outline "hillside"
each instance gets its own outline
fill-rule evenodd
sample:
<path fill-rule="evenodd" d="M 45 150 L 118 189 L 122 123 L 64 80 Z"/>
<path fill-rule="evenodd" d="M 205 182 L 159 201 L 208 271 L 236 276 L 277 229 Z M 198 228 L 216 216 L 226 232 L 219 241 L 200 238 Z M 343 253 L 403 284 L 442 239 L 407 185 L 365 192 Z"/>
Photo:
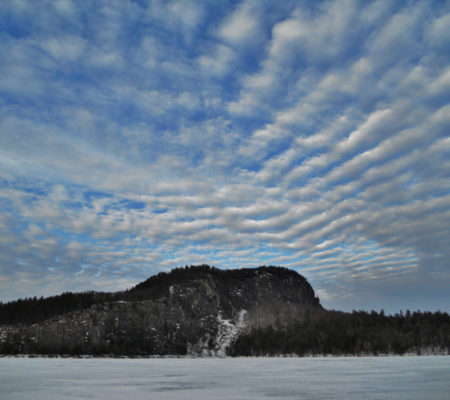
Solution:
<path fill-rule="evenodd" d="M 223 270 L 203 265 L 176 269 L 168 273 L 160 273 L 126 291 L 111 293 L 68 293 L 44 299 L 26 299 L 0 305 L 0 354 L 73 354 L 146 356 L 151 355 L 185 355 L 202 356 L 288 354 L 340 354 L 425 352 L 446 353 L 450 345 L 450 317 L 444 313 L 417 313 L 390 317 L 375 313 L 342 313 L 323 309 L 311 286 L 303 276 L 289 269 L 277 267 L 264 267 L 248 269 Z"/>
<path fill-rule="evenodd" d="M 103 354 L 185 354 L 224 355 L 228 347 L 241 333 L 264 328 L 276 324 L 286 326 L 302 319 L 307 311 L 314 310 L 319 313 L 323 311 L 311 287 L 304 277 L 289 269 L 270 267 L 262 267 L 255 269 L 221 270 L 207 266 L 196 266 L 177 269 L 154 276 L 125 292 L 105 293 L 65 294 L 48 299 L 22 301 L 3 305 L 0 314 L 1 329 L 0 344 L 2 352 L 36 353 Z"/>

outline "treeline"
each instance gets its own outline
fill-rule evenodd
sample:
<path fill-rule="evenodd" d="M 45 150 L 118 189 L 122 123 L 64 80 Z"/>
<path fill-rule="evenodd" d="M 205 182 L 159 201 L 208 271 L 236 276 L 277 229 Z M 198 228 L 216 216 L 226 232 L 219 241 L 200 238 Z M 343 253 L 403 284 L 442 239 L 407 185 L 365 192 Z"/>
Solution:
<path fill-rule="evenodd" d="M 41 322 L 59 315 L 71 312 L 84 310 L 96 304 L 115 301 L 136 301 L 155 300 L 168 293 L 169 286 L 176 284 L 183 284 L 194 276 L 198 278 L 205 275 L 212 275 L 218 282 L 223 281 L 224 288 L 245 279 L 250 279 L 255 276 L 256 271 L 269 273 L 280 276 L 292 276 L 309 286 L 305 278 L 294 271 L 286 268 L 270 266 L 264 266 L 257 269 L 250 268 L 223 270 L 207 265 L 177 267 L 168 273 L 162 272 L 153 276 L 128 290 L 111 293 L 90 291 L 77 293 L 69 292 L 47 298 L 39 297 L 26 298 L 6 303 L 0 302 L 0 325 L 31 324 Z"/>
<path fill-rule="evenodd" d="M 85 310 L 96 304 L 117 301 L 143 301 L 157 298 L 165 292 L 170 284 L 178 283 L 185 278 L 186 272 L 195 270 L 199 272 L 210 272 L 212 269 L 208 266 L 194 267 L 178 268 L 169 273 L 160 273 L 156 275 L 128 290 L 111 293 L 89 291 L 76 293 L 70 292 L 66 292 L 62 294 L 45 298 L 30 297 L 5 303 L 0 302 L 0 325 L 32 324 L 44 321 L 53 317 L 71 312 Z"/>
<path fill-rule="evenodd" d="M 348 313 L 334 311 L 318 314 L 308 313 L 302 322 L 297 322 L 287 327 L 270 326 L 262 329 L 255 329 L 240 336 L 227 351 L 229 356 L 255 356 L 288 354 L 305 355 L 329 355 L 396 354 L 433 352 L 450 354 L 450 315 L 439 311 L 434 313 L 415 311 L 386 316 L 383 312 L 375 312 L 355 311 Z"/>
<path fill-rule="evenodd" d="M 299 281 L 310 286 L 304 277 L 293 270 L 284 267 L 268 266 L 263 266 L 256 268 L 247 268 L 223 270 L 205 264 L 196 266 L 187 266 L 173 269 L 168 273 L 162 272 L 149 278 L 145 281 L 138 284 L 128 292 L 136 297 L 140 295 L 145 297 L 151 295 L 152 298 L 156 298 L 167 290 L 168 285 L 181 284 L 185 283 L 193 276 L 198 279 L 206 275 L 210 275 L 219 283 L 222 281 L 227 286 L 231 286 L 239 283 L 247 279 L 252 279 L 259 273 L 264 272 L 281 277 L 294 277 Z"/>
<path fill-rule="evenodd" d="M 6 303 L 0 303 L 0 325 L 30 324 L 40 322 L 55 316 L 75 311 L 83 310 L 88 308 L 95 304 L 114 300 L 115 294 L 89 291 L 78 293 L 66 292 L 60 295 L 45 298 L 41 297 L 26 298 Z"/>
<path fill-rule="evenodd" d="M 200 266 L 196 267 L 188 267 L 175 269 L 169 273 L 160 273 L 156 275 L 128 290 L 111 293 L 89 291 L 76 293 L 70 292 L 66 292 L 62 294 L 45 298 L 30 297 L 5 303 L 0 302 L 0 325 L 32 324 L 44 321 L 51 318 L 71 312 L 84 310 L 90 308 L 92 305 L 115 301 L 142 301 L 155 299 L 166 293 L 170 285 L 178 283 L 182 283 L 186 279 L 189 272 L 208 273 L 215 273 L 217 269 L 206 266 Z"/>

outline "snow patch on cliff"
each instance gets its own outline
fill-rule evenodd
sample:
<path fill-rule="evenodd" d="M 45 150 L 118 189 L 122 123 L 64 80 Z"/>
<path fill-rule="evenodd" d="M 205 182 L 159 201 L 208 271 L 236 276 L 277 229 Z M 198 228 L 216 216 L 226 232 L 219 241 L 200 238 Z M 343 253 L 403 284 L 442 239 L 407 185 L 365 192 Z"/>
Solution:
<path fill-rule="evenodd" d="M 217 317 L 218 330 L 217 335 L 215 340 L 216 346 L 216 355 L 222 357 L 226 355 L 226 350 L 239 334 L 246 326 L 245 322 L 245 318 L 247 311 L 242 308 L 237 315 L 237 317 L 234 322 L 230 320 L 223 319 L 220 312 Z"/>
<path fill-rule="evenodd" d="M 215 332 L 215 336 L 211 336 L 209 332 L 200 337 L 197 342 L 188 344 L 187 352 L 190 356 L 211 357 L 222 357 L 226 356 L 226 350 L 246 327 L 246 317 L 247 311 L 243 308 L 231 319 L 223 318 L 223 314 L 219 311 L 217 316 L 212 315 L 208 316 L 211 318 L 210 322 L 212 330 Z"/>

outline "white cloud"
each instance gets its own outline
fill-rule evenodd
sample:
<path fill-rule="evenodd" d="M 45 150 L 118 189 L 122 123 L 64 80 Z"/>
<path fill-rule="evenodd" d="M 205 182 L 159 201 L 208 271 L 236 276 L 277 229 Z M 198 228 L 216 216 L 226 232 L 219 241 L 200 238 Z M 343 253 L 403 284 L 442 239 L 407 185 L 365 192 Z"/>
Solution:
<path fill-rule="evenodd" d="M 212 53 L 208 54 L 201 55 L 198 60 L 203 73 L 209 75 L 217 76 L 221 76 L 225 74 L 230 72 L 231 67 L 235 64 L 236 56 L 235 52 L 229 47 L 225 45 L 219 44 L 214 49 Z"/>
<path fill-rule="evenodd" d="M 257 19 L 258 8 L 252 6 L 251 2 L 242 2 L 238 7 L 226 20 L 219 30 L 219 37 L 223 40 L 234 46 L 241 47 L 247 47 L 251 45 L 256 41 L 259 42 L 262 38 L 263 34 L 258 17 Z"/>
<path fill-rule="evenodd" d="M 67 36 L 63 37 L 54 38 L 52 37 L 40 42 L 41 48 L 57 61 L 73 62 L 83 55 L 84 50 L 86 45 L 85 40 L 79 37 L 75 36 Z"/>
<path fill-rule="evenodd" d="M 346 1 L 307 3 L 242 2 L 237 5 L 193 5 L 189 2 L 101 3 L 97 7 L 63 0 L 47 8 L 34 5 L 28 12 L 17 3 L 8 8 L 19 30 L 5 32 L 0 48 L 8 57 L 0 60 L 2 109 L 0 116 L 1 215 L 0 288 L 6 298 L 32 293 L 33 281 L 45 294 L 61 290 L 123 288 L 158 271 L 185 264 L 204 262 L 226 267 L 279 263 L 305 272 L 331 305 L 366 304 L 363 289 L 370 293 L 372 304 L 383 304 L 383 296 L 392 299 L 380 283 L 389 277 L 391 290 L 416 287 L 421 278 L 431 280 L 427 288 L 439 288 L 438 274 L 443 283 L 448 255 L 448 178 L 449 170 L 448 113 L 449 72 L 445 41 L 447 16 L 446 7 L 421 3 L 395 6 L 382 0 L 369 3 Z M 18 15 L 26 22 L 33 14 L 33 24 L 21 24 Z"/>

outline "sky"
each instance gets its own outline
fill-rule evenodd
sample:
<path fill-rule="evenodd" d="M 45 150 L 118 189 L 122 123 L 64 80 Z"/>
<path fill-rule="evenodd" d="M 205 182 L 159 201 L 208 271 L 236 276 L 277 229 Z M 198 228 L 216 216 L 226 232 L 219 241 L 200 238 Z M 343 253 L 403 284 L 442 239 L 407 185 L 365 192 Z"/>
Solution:
<path fill-rule="evenodd" d="M 0 2 L 0 276 L 0 300 L 4 302 L 23 297 L 55 295 L 64 291 L 124 290 L 154 274 L 187 265 L 209 264 L 224 269 L 276 265 L 295 269 L 309 280 L 326 308 L 344 310 L 450 310 L 450 1 L 297 1 L 255 0 L 233 1 L 58 0 L 46 1 L 4 0 Z"/>

